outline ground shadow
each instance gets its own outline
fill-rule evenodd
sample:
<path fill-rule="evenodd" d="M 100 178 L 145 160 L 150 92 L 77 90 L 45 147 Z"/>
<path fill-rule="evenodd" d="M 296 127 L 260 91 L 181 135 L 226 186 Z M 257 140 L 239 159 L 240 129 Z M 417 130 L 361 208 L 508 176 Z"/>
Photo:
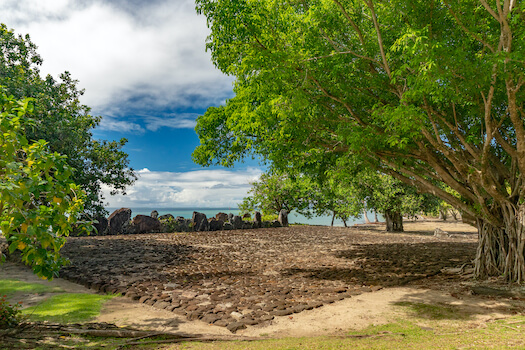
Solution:
<path fill-rule="evenodd" d="M 340 280 L 346 283 L 379 285 L 384 286 L 395 286 L 404 285 L 410 282 L 439 274 L 443 268 L 460 266 L 471 263 L 474 258 L 476 243 L 444 242 L 409 243 L 399 243 L 377 244 L 358 244 L 352 245 L 351 249 L 339 251 L 334 254 L 337 258 L 348 260 L 348 267 L 326 267 L 305 269 L 301 268 L 293 268 L 284 270 L 284 274 L 291 275 L 300 274 L 308 278 L 326 280 Z"/>

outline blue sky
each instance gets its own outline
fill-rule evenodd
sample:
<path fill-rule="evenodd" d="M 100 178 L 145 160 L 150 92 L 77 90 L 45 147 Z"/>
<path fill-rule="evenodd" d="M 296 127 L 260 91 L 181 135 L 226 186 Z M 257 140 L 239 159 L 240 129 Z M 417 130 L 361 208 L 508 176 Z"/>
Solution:
<path fill-rule="evenodd" d="M 209 107 L 219 105 L 232 96 L 232 78 L 224 75 L 212 65 L 209 53 L 205 52 L 205 39 L 209 33 L 205 18 L 196 14 L 192 0 L 2 0 L 0 4 L 0 21 L 19 34 L 30 35 L 44 61 L 41 71 L 56 77 L 63 71 L 68 70 L 86 92 L 81 101 L 92 108 L 92 114 L 103 116 L 102 124 L 93 132 L 96 138 L 112 140 L 124 137 L 130 141 L 125 149 L 129 153 L 130 165 L 139 173 L 139 180 L 128 192 L 128 196 L 105 196 L 111 207 L 233 207 L 243 198 L 250 187 L 249 182 L 256 180 L 261 172 L 261 166 L 256 161 L 248 161 L 232 169 L 202 168 L 191 161 L 191 152 L 199 143 L 194 131 L 195 119 Z"/>

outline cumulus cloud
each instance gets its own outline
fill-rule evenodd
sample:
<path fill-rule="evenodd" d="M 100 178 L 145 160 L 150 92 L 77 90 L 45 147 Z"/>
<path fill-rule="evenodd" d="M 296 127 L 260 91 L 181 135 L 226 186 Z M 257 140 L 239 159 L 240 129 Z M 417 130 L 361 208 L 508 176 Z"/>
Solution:
<path fill-rule="evenodd" d="M 81 0 L 4 0 L 0 5 L 2 20 L 20 34 L 28 33 L 39 47 L 38 51 L 44 59 L 42 73 L 50 73 L 55 76 L 66 70 L 70 71 L 81 87 L 87 89 L 82 101 L 92 107 L 94 112 L 104 115 L 112 114 L 114 118 L 124 116 L 130 109 L 151 110 L 162 110 L 169 106 L 200 108 L 219 103 L 231 95 L 232 79 L 218 71 L 211 62 L 209 53 L 205 52 L 205 39 L 209 33 L 205 17 L 196 15 L 194 0 L 123 1 Z M 102 126 L 111 127 L 110 123 Z"/>
<path fill-rule="evenodd" d="M 166 117 L 162 117 L 150 116 L 145 117 L 146 128 L 151 131 L 155 131 L 162 127 L 192 129 L 194 129 L 196 125 L 196 119 L 199 114 L 191 113 L 184 113 L 178 115 Z"/>
<path fill-rule="evenodd" d="M 110 207 L 153 207 L 157 208 L 178 207 L 206 208 L 227 207 L 235 207 L 244 198 L 251 187 L 250 183 L 257 180 L 262 172 L 259 168 L 250 168 L 240 171 L 234 171 L 218 169 L 193 171 L 183 173 L 151 171 L 145 168 L 137 171 L 139 177 L 134 186 L 127 191 L 127 195 L 110 196 L 108 188 L 104 186 L 103 190 Z"/>

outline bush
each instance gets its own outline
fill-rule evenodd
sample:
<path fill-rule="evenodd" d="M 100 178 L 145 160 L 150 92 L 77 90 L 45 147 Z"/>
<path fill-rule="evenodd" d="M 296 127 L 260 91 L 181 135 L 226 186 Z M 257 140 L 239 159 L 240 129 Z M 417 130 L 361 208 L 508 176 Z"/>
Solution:
<path fill-rule="evenodd" d="M 21 317 L 20 312 L 21 301 L 17 304 L 12 305 L 8 303 L 6 294 L 0 298 L 0 329 L 4 329 L 13 327 L 17 326 L 20 322 Z"/>

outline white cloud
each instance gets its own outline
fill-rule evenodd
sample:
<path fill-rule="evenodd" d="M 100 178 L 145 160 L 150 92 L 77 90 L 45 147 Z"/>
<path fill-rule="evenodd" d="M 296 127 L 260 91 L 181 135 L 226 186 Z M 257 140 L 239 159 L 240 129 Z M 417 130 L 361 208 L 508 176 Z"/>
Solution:
<path fill-rule="evenodd" d="M 180 207 L 205 208 L 228 207 L 235 207 L 244 198 L 251 187 L 250 183 L 258 179 L 262 171 L 256 168 L 251 168 L 241 171 L 217 170 L 203 170 L 180 173 L 151 171 L 146 168 L 136 171 L 139 177 L 135 184 L 127 190 L 127 195 L 110 196 L 108 188 L 104 186 L 103 190 L 110 207 L 151 207 L 155 208 Z"/>
<path fill-rule="evenodd" d="M 111 117 L 103 118 L 100 125 L 102 129 L 107 130 L 117 131 L 125 133 L 143 133 L 146 131 L 140 125 L 132 122 L 117 120 Z"/>
<path fill-rule="evenodd" d="M 145 117 L 146 128 L 151 131 L 155 131 L 162 127 L 177 128 L 177 129 L 184 128 L 194 129 L 196 124 L 196 119 L 198 115 L 191 113 L 185 113 L 171 117 L 157 117 L 151 116 Z"/>
<path fill-rule="evenodd" d="M 83 1 L 75 0 L 44 1 L 40 0 L 4 0 L 0 6 L 3 21 L 17 33 L 29 33 L 44 61 L 42 72 L 57 75 L 66 70 L 70 71 L 73 77 L 80 81 L 79 85 L 87 90 L 82 101 L 93 108 L 94 112 L 104 114 L 110 110 L 116 111 L 128 108 L 159 109 L 167 106 L 190 107 L 218 104 L 231 94 L 233 80 L 219 72 L 211 63 L 210 54 L 205 52 L 205 39 L 209 32 L 205 17 L 196 15 L 194 1 L 189 0 L 145 2 L 141 4 L 136 2 Z"/>

